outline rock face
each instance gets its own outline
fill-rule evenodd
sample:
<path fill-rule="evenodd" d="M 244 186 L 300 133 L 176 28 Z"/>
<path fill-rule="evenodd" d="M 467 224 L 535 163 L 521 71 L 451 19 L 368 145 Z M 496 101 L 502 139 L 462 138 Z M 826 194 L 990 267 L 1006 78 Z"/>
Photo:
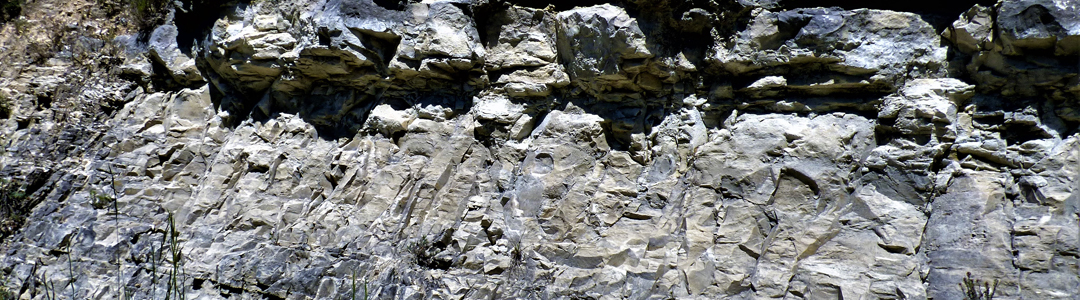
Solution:
<path fill-rule="evenodd" d="M 998 283 L 994 299 L 1075 299 L 1080 280 L 1080 6 L 1068 1 L 1009 0 L 990 7 L 972 3 L 951 14 L 808 6 L 804 1 L 629 2 L 597 5 L 532 7 L 530 2 L 269 0 L 214 6 L 207 28 L 186 28 L 169 19 L 146 35 L 96 36 L 71 28 L 72 45 L 108 45 L 113 52 L 92 56 L 64 48 L 47 60 L 19 54 L 0 67 L 0 91 L 12 112 L 0 125 L 0 174 L 14 182 L 35 176 L 48 179 L 19 189 L 38 201 L 18 232 L 4 240 L 0 260 L 7 290 L 23 298 L 140 299 L 186 298 L 364 299 L 962 299 L 964 277 Z M 23 9 L 29 20 L 44 20 L 45 11 L 93 6 L 93 1 L 42 1 Z M 16 42 L 16 24 L 3 24 L 3 52 L 33 48 Z M 170 7 L 187 12 L 200 3 L 178 1 Z M 82 19 L 70 28 L 109 26 Z M 200 32 L 192 49 L 181 47 L 193 32 Z"/>

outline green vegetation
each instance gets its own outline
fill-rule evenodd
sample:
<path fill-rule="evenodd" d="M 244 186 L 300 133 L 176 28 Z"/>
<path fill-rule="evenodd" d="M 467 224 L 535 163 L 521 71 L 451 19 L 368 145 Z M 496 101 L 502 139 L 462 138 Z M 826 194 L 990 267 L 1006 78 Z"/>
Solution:
<path fill-rule="evenodd" d="M 48 178 L 47 174 L 39 172 L 32 172 L 25 180 L 19 181 L 11 179 L 0 178 L 0 240 L 4 239 L 13 234 L 20 229 L 33 208 L 38 203 L 44 199 L 42 195 L 34 196 L 32 192 L 33 187 L 43 185 Z"/>
<path fill-rule="evenodd" d="M 130 25 L 134 25 L 137 29 L 145 31 L 163 23 L 165 18 L 173 1 L 167 0 L 134 0 L 130 1 L 122 0 L 96 0 L 97 6 L 104 12 L 106 16 L 129 15 L 134 22 Z"/>
<path fill-rule="evenodd" d="M 426 237 L 422 237 L 419 241 L 413 242 L 409 244 L 407 249 L 413 256 L 417 264 L 423 266 L 431 266 L 434 262 L 434 258 L 437 253 L 437 249 L 434 246 Z"/>
<path fill-rule="evenodd" d="M 133 0 L 132 3 L 134 11 L 137 15 L 142 16 L 149 16 L 164 13 L 167 11 L 167 6 L 169 3 L 169 1 L 161 0 Z"/>
<path fill-rule="evenodd" d="M 155 231 L 163 233 L 162 240 L 158 246 L 151 246 L 148 261 L 150 265 L 149 271 L 151 283 L 151 295 L 157 295 L 158 286 L 164 284 L 164 299 L 171 300 L 181 300 L 186 299 L 185 288 L 186 272 L 183 268 L 183 250 L 180 244 L 180 232 L 176 225 L 174 216 L 171 212 L 167 214 L 164 230 L 156 229 Z M 119 212 L 116 197 L 116 190 L 120 188 L 114 185 L 114 196 L 110 196 L 91 190 L 91 205 L 97 209 L 110 208 L 110 214 L 114 215 L 114 226 L 119 229 Z M 120 281 L 123 273 L 122 262 L 118 252 L 116 255 L 117 273 L 118 299 L 132 299 L 131 291 Z M 113 179 L 114 184 L 118 181 Z M 73 270 L 73 266 L 68 268 Z"/>
<path fill-rule="evenodd" d="M 15 293 L 8 289 L 7 285 L 8 283 L 8 277 L 4 277 L 3 282 L 0 282 L 0 300 L 12 300 L 17 299 L 17 295 Z"/>
<path fill-rule="evenodd" d="M 150 276 L 149 299 L 185 300 L 190 278 L 185 269 L 184 250 L 181 244 L 181 233 L 173 213 L 169 211 L 162 226 L 153 228 L 151 232 L 161 234 L 161 241 L 155 239 L 150 245 L 150 251 L 145 255 L 147 265 L 135 266 L 140 269 L 134 271 L 128 268 L 127 272 L 144 273 Z M 67 255 L 66 270 L 67 280 L 54 278 L 50 281 L 48 272 L 35 266 L 27 278 L 23 279 L 30 288 L 29 293 L 48 300 L 64 298 L 69 299 L 78 299 L 87 296 L 86 291 L 78 292 L 76 284 L 80 258 L 74 248 L 77 238 L 73 236 L 67 250 L 62 255 Z M 108 209 L 107 215 L 113 216 L 115 228 L 120 228 L 119 219 L 121 215 L 117 199 L 122 185 L 111 168 L 108 175 L 112 185 L 112 191 L 104 191 L 88 187 L 89 204 L 96 209 Z M 367 279 L 354 270 L 348 281 L 341 281 L 350 289 L 341 295 L 343 299 L 356 300 L 365 300 L 372 299 L 372 292 Z M 418 264 L 433 264 L 433 258 L 438 250 L 435 244 L 425 237 L 408 244 L 407 249 L 414 256 Z M 26 186 L 14 182 L 8 179 L 0 179 L 0 197 L 4 198 L 4 207 L 8 207 L 8 198 L 15 202 L 22 201 L 29 198 L 25 192 Z M 126 271 L 118 251 L 113 258 L 116 265 L 116 299 L 125 300 L 138 298 L 130 287 L 121 281 Z M 0 300 L 18 299 L 17 290 L 10 290 L 8 278 L 0 275 Z M 252 275 L 259 273 L 257 267 L 247 274 Z M 241 286 L 240 291 L 247 291 L 247 286 Z M 244 285 L 255 279 L 241 281 Z M 35 175 L 44 178 L 48 176 Z"/>
<path fill-rule="evenodd" d="M 354 269 L 352 276 L 350 300 L 356 300 L 357 294 L 357 288 L 356 273 Z M 363 300 L 368 300 L 369 294 L 367 281 L 365 280 L 363 284 Z"/>
<path fill-rule="evenodd" d="M 165 299 L 185 299 L 184 287 L 184 278 L 186 274 L 183 269 L 182 247 L 179 246 L 179 233 L 175 225 L 175 220 L 173 214 L 169 213 L 167 220 L 168 228 L 167 226 L 166 237 L 162 240 L 163 248 L 166 241 L 168 242 L 171 267 L 168 280 Z"/>
<path fill-rule="evenodd" d="M 26 0 L 0 0 L 0 23 L 4 23 L 8 21 L 13 19 L 17 19 L 21 14 L 23 5 Z"/>
<path fill-rule="evenodd" d="M 995 293 L 999 283 L 998 279 L 994 279 L 992 285 L 988 282 L 973 278 L 971 273 L 969 271 L 960 286 L 960 287 L 964 294 L 966 300 L 989 300 L 993 299 Z"/>
<path fill-rule="evenodd" d="M 135 0 L 131 2 L 131 8 L 134 16 L 137 21 L 137 25 L 140 30 L 149 30 L 164 22 L 164 19 L 169 10 L 169 6 L 172 2 L 168 0 Z"/>
<path fill-rule="evenodd" d="M 107 195 L 98 193 L 96 190 L 92 190 L 88 193 L 90 193 L 90 203 L 93 208 L 98 209 L 104 209 L 110 207 L 115 204 L 115 199 Z"/>

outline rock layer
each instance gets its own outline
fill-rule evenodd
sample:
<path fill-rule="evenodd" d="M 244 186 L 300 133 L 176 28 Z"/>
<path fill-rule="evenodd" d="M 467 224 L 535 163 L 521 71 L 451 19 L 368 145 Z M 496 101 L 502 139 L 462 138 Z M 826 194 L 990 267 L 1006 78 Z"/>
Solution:
<path fill-rule="evenodd" d="M 734 298 L 882 299 L 963 298 L 958 284 L 967 274 L 999 284 L 995 299 L 1072 299 L 1080 288 L 1080 107 L 1078 7 L 1062 1 L 1022 0 L 969 8 L 947 27 L 933 27 L 930 14 L 870 9 L 814 8 L 782 1 L 634 2 L 544 9 L 499 2 L 441 1 L 405 2 L 270 0 L 226 5 L 190 52 L 173 40 L 196 29 L 161 24 L 143 44 L 137 36 L 117 36 L 119 66 L 108 76 L 126 76 L 84 88 L 82 94 L 55 94 L 73 80 L 52 68 L 89 68 L 63 59 L 21 64 L 24 76 L 5 75 L 0 87 L 15 109 L 1 128 L 0 172 L 13 179 L 48 173 L 48 183 L 26 191 L 42 199 L 19 232 L 6 240 L 0 259 L 10 289 L 25 297 L 42 298 L 50 281 L 62 297 L 160 299 L 170 292 L 168 267 L 178 266 L 180 291 L 190 298 L 340 299 L 352 296 L 357 282 L 370 299 L 482 298 L 699 299 Z M 115 111 L 42 106 L 39 99 L 56 95 L 89 103 L 115 103 Z M 60 118 L 61 113 L 97 114 L 87 120 Z"/>

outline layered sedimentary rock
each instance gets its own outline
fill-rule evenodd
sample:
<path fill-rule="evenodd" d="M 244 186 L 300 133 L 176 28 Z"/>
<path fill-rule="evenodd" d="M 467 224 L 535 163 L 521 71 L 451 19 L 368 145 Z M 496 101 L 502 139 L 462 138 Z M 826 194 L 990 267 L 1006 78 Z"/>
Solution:
<path fill-rule="evenodd" d="M 59 118 L 62 106 L 46 107 L 36 102 L 73 80 L 52 68 L 86 68 L 60 58 L 27 64 L 0 83 L 14 110 L 1 128 L 0 172 L 13 179 L 46 173 L 47 183 L 28 191 L 41 200 L 0 256 L 9 291 L 41 299 L 50 281 L 62 297 L 112 299 L 125 292 L 137 299 L 160 299 L 170 292 L 168 268 L 179 266 L 179 290 L 190 298 L 343 299 L 358 293 L 380 299 L 481 298 L 678 299 L 960 299 L 965 276 L 999 283 L 995 299 L 1073 299 L 1080 285 L 1080 8 L 1070 1 L 1018 0 L 950 12 L 950 22 L 929 22 L 945 13 L 809 5 L 798 1 L 632 2 L 583 6 L 461 1 L 403 2 L 268 0 L 225 5 L 208 10 L 219 17 L 205 28 L 188 28 L 169 21 L 142 38 L 135 35 L 97 41 L 118 46 L 116 70 L 96 75 L 119 76 L 65 97 L 115 106 L 88 120 Z M 197 40 L 189 50 L 182 46 L 194 32 Z"/>

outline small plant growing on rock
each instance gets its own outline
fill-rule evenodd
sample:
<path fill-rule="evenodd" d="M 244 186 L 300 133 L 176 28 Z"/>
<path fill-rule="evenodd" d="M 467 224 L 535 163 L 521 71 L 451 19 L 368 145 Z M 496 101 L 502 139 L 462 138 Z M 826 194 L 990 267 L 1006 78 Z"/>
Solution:
<path fill-rule="evenodd" d="M 40 193 L 36 194 L 34 192 L 46 183 L 50 174 L 47 172 L 30 172 L 25 179 L 21 180 L 13 178 L 0 178 L 0 241 L 13 234 L 20 229 L 33 208 L 39 203 L 44 200 L 44 196 Z"/>
<path fill-rule="evenodd" d="M 350 300 L 356 300 L 358 291 L 357 286 L 356 274 L 355 269 L 352 274 L 351 283 L 351 289 Z M 368 285 L 366 279 L 363 284 L 363 300 L 368 300 L 369 298 Z"/>
<path fill-rule="evenodd" d="M 151 246 L 150 257 L 151 295 L 157 296 L 158 285 L 164 281 L 165 288 L 164 290 L 165 294 L 164 299 L 186 299 L 184 282 L 186 281 L 186 273 L 183 269 L 183 250 L 179 243 L 179 232 L 175 224 L 175 216 L 170 212 L 167 217 L 162 239 L 160 245 L 156 247 Z M 166 262 L 168 266 L 158 265 Z"/>
<path fill-rule="evenodd" d="M 0 300 L 12 300 L 17 299 L 15 293 L 10 290 L 7 286 L 9 277 L 4 277 L 2 281 L 1 283 L 0 281 Z"/>
<path fill-rule="evenodd" d="M 168 1 L 158 0 L 133 0 L 132 5 L 135 13 L 138 17 L 145 18 L 156 18 L 165 13 L 167 10 Z"/>
<path fill-rule="evenodd" d="M 426 266 L 431 264 L 435 254 L 435 250 L 430 241 L 428 241 L 426 237 L 423 237 L 418 241 L 410 243 L 408 247 L 408 251 L 412 254 L 415 259 L 417 264 Z"/>
<path fill-rule="evenodd" d="M 165 299 L 169 300 L 176 299 L 186 299 L 185 290 L 186 273 L 183 268 L 183 250 L 179 243 L 179 232 L 176 227 L 174 215 L 170 212 L 167 217 L 167 227 L 160 247 L 156 251 L 167 250 L 167 260 L 172 267 L 168 270 L 168 277 L 166 281 Z M 154 269 L 158 269 L 155 264 Z"/>
<path fill-rule="evenodd" d="M 9 20 L 18 18 L 22 11 L 22 7 L 25 1 L 26 0 L 0 0 L 0 24 Z"/>
<path fill-rule="evenodd" d="M 968 272 L 960 285 L 960 287 L 964 294 L 966 300 L 992 300 L 999 283 L 998 279 L 994 279 L 992 285 L 988 282 L 973 278 L 971 273 Z"/>
<path fill-rule="evenodd" d="M 98 209 L 103 209 L 111 207 L 112 204 L 115 203 L 115 199 L 107 195 L 99 193 L 95 190 L 90 190 L 90 203 L 93 208 Z"/>
<path fill-rule="evenodd" d="M 0 179 L 0 210 L 3 214 L 0 218 L 0 237 L 5 237 L 15 232 L 20 227 L 25 218 L 20 212 L 20 208 L 27 199 L 27 194 L 22 190 L 23 186 L 6 179 Z"/>

